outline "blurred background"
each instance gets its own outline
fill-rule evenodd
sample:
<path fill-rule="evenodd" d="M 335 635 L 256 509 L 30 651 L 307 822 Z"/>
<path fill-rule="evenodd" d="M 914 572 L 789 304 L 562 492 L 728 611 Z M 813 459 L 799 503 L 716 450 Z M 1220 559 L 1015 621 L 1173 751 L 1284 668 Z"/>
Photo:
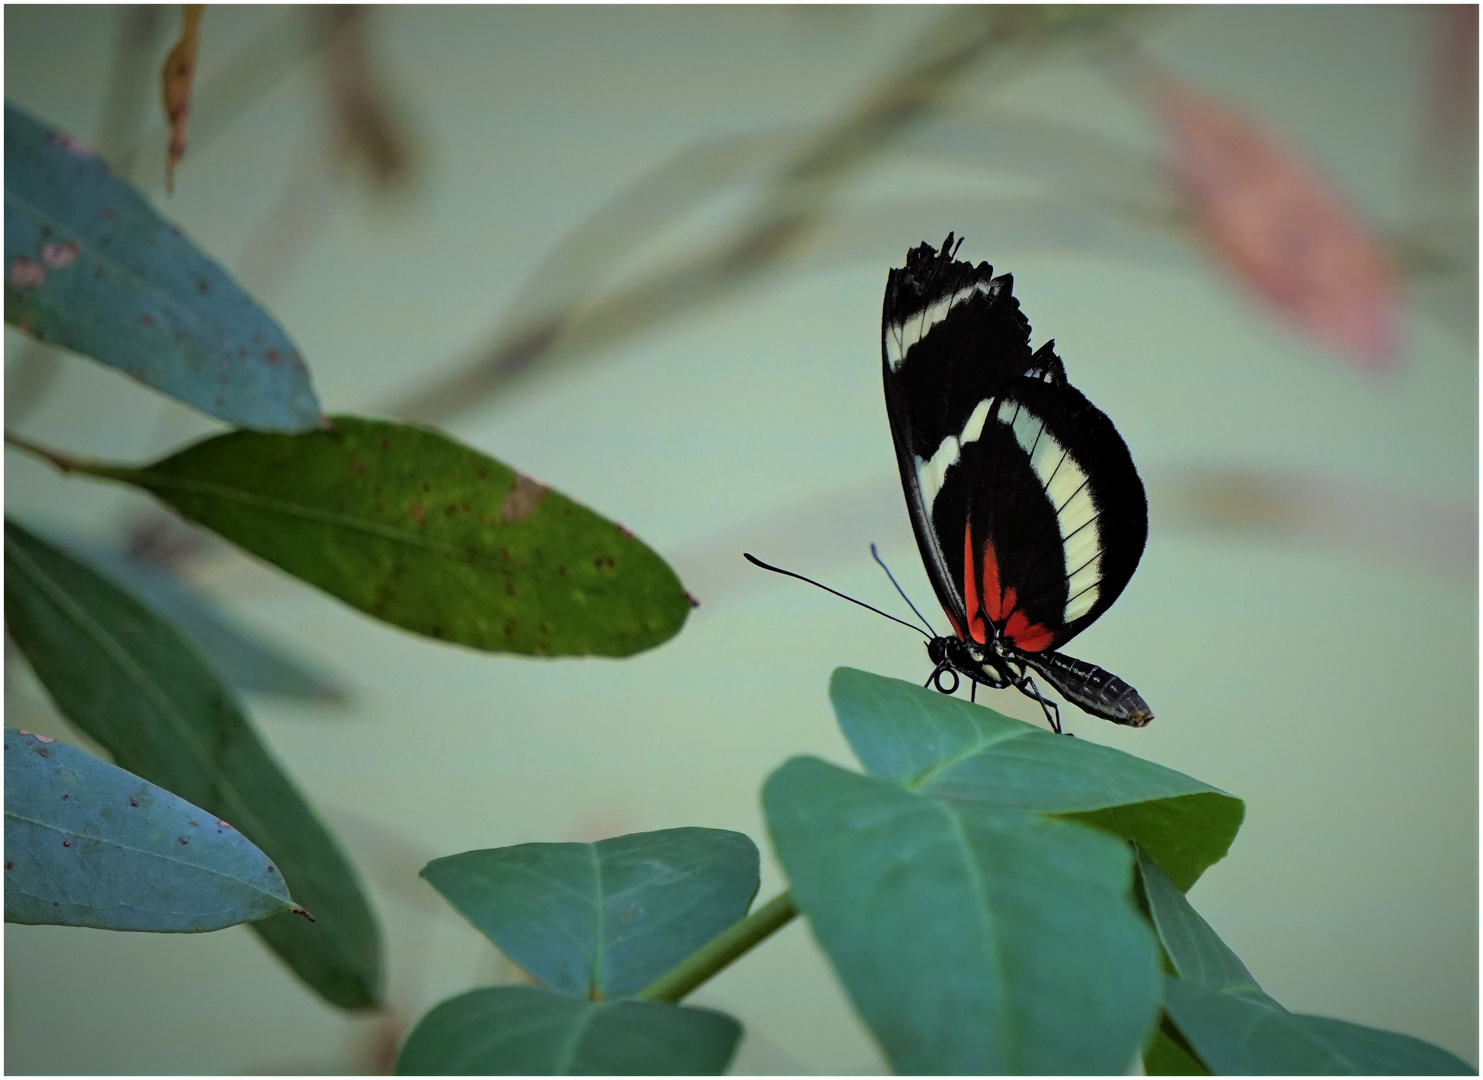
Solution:
<path fill-rule="evenodd" d="M 741 829 L 764 847 L 764 898 L 782 887 L 757 804 L 765 775 L 795 753 L 851 762 L 824 693 L 837 664 L 920 680 L 930 671 L 920 642 L 885 620 L 742 562 L 746 549 L 895 611 L 901 607 L 867 552 L 873 540 L 920 605 L 931 596 L 908 526 L 881 398 L 878 318 L 886 273 L 915 243 L 965 235 L 962 256 L 1012 272 L 1037 345 L 1053 335 L 1073 381 L 1117 422 L 1148 485 L 1152 529 L 1140 569 L 1118 604 L 1070 650 L 1136 684 L 1159 719 L 1129 732 L 1069 710 L 1070 729 L 1196 776 L 1247 800 L 1247 821 L 1230 854 L 1191 891 L 1196 906 L 1286 1007 L 1410 1033 L 1478 1062 L 1477 7 L 1217 7 L 1076 11 L 916 7 L 206 8 L 187 149 L 167 198 L 158 69 L 180 29 L 180 8 L 9 6 L 5 12 L 6 97 L 92 145 L 275 312 L 305 355 L 325 408 L 431 422 L 624 523 L 670 559 L 701 604 L 677 639 L 633 660 L 539 662 L 444 647 L 383 626 L 171 520 L 139 494 L 60 476 L 16 453 L 6 453 L 6 512 L 81 546 L 181 620 L 238 686 L 268 743 L 350 852 L 369 887 L 389 952 L 388 1013 L 350 1018 L 319 1002 L 242 927 L 194 937 L 14 926 L 5 928 L 6 1072 L 361 1072 L 385 1070 L 406 1027 L 444 996 L 517 977 L 508 962 L 416 877 L 426 860 L 467 849 L 691 825 Z M 883 1064 L 803 924 L 793 924 L 695 995 L 746 1023 L 736 1073 L 879 1073 Z M 143 462 L 212 429 L 200 415 L 91 362 L 5 331 L 6 427 L 76 453 Z M 17 653 L 6 647 L 6 722 L 87 745 L 57 717 Z M 1034 720 L 1031 702 L 1004 692 L 989 705 Z"/>

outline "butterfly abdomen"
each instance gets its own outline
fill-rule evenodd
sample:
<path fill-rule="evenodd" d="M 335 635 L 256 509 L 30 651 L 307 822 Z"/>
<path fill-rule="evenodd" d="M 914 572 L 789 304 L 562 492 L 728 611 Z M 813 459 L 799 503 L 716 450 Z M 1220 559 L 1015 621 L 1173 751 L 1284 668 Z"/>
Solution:
<path fill-rule="evenodd" d="M 1054 652 L 1044 652 L 1036 654 L 1022 654 L 1019 659 L 1043 676 L 1057 691 L 1086 711 L 1122 725 L 1137 727 L 1145 726 L 1154 718 L 1151 709 L 1132 686 L 1111 673 L 1095 665 Z"/>

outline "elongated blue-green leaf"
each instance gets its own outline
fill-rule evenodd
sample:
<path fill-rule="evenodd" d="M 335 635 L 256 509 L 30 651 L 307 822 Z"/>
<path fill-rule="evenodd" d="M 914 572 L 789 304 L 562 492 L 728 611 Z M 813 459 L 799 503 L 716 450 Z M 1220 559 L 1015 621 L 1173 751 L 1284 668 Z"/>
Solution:
<path fill-rule="evenodd" d="M 494 987 L 472 991 L 439 1004 L 420 1021 L 404 1043 L 397 1062 L 397 1073 L 417 1075 L 712 1075 L 725 1072 L 742 1030 L 733 1018 L 710 1010 L 649 1002 L 625 1001 L 603 1004 L 579 1000 L 547 990 L 527 987 Z"/>
<path fill-rule="evenodd" d="M 282 878 L 265 854 L 229 825 L 169 792 L 71 746 L 14 729 L 5 728 L 5 918 L 7 922 L 82 926 L 129 931 L 192 932 L 212 930 L 296 909 Z"/>
<path fill-rule="evenodd" d="M 1117 1073 L 1128 1068 L 1150 1036 L 1157 1016 L 1160 979 L 1155 939 L 1131 900 L 1132 856 L 1127 844 L 1094 829 L 1017 810 L 932 798 L 883 779 L 861 776 L 811 758 L 792 759 L 773 774 L 764 788 L 764 805 L 774 847 L 787 872 L 796 901 L 895 1071 L 903 1073 Z"/>
<path fill-rule="evenodd" d="M 329 703 L 343 702 L 346 695 L 327 675 L 313 667 L 303 658 L 245 628 L 214 599 L 165 566 L 152 561 L 131 556 L 119 547 L 48 534 L 51 539 L 108 575 L 175 626 L 231 685 L 240 690 Z"/>
<path fill-rule="evenodd" d="M 110 752 L 117 764 L 231 823 L 269 855 L 300 903 L 318 920 L 312 924 L 292 914 L 276 916 L 250 924 L 301 978 L 330 1002 L 350 1009 L 376 1005 L 379 992 L 380 954 L 376 925 L 351 866 L 305 801 L 260 742 L 225 685 L 176 630 L 103 576 L 7 519 L 5 534 L 5 617 L 11 634 L 60 710 L 73 723 Z"/>
<path fill-rule="evenodd" d="M 610 999 L 638 991 L 746 914 L 759 885 L 759 857 L 755 844 L 743 834 L 715 829 L 683 828 L 623 836 L 594 843 L 537 843 L 468 852 L 432 861 L 421 875 L 518 964 L 550 988 L 579 998 Z"/>
<path fill-rule="evenodd" d="M 1171 1021 L 1205 1065 L 1218 1074 L 1252 1074 L 1458 1075 L 1477 1072 L 1458 1058 L 1417 1038 L 1322 1017 L 1290 1013 L 1263 991 L 1239 959 L 1189 904 L 1188 900 L 1144 853 L 1140 853 L 1139 870 L 1150 912 L 1165 951 L 1179 975 L 1166 977 L 1165 1009 Z"/>
<path fill-rule="evenodd" d="M 135 189 L 112 173 L 100 158 L 63 132 L 50 129 L 7 103 L 5 113 L 5 319 L 39 339 L 64 346 L 117 369 L 208 414 L 244 427 L 278 431 L 306 431 L 317 425 L 320 409 L 302 359 L 282 329 L 222 269 L 151 208 Z"/>
<path fill-rule="evenodd" d="M 868 772 L 945 799 L 1066 816 L 1138 842 L 1181 888 L 1188 888 L 1208 866 L 1223 857 L 1239 828 L 1245 809 L 1239 800 L 1183 774 L 1088 740 L 1064 738 L 980 706 L 908 683 L 842 667 L 834 672 L 829 691 L 843 732 Z"/>

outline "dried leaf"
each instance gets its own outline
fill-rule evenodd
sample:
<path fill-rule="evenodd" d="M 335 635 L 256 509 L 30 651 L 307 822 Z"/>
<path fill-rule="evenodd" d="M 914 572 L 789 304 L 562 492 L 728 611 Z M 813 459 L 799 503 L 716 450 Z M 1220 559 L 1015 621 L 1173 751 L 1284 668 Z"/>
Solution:
<path fill-rule="evenodd" d="M 1163 120 L 1170 143 L 1172 172 L 1206 238 L 1229 268 L 1289 321 L 1364 370 L 1379 371 L 1395 366 L 1399 289 L 1392 257 L 1380 240 L 1317 167 L 1275 135 L 1217 99 L 1173 80 L 1158 77 L 1148 82 L 1152 104 Z"/>
<path fill-rule="evenodd" d="M 200 26 L 204 12 L 205 4 L 185 4 L 182 11 L 182 28 L 180 37 L 166 59 L 161 71 L 162 101 L 170 132 L 166 172 L 166 191 L 172 192 L 174 169 L 185 153 L 188 118 L 200 39 Z"/>

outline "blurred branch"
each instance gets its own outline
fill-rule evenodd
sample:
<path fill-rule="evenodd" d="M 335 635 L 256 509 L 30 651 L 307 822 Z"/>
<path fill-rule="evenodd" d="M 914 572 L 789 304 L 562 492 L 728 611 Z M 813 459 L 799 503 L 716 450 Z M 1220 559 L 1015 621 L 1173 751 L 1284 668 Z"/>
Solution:
<path fill-rule="evenodd" d="M 359 163 L 377 187 L 388 191 L 405 185 L 413 175 L 414 155 L 410 131 L 395 117 L 383 79 L 372 60 L 367 27 L 373 9 L 362 4 L 310 7 L 312 18 L 323 24 L 327 105 L 337 151 L 351 161 Z"/>
<path fill-rule="evenodd" d="M 1117 13 L 1117 8 L 962 7 L 941 18 L 907 55 L 907 59 L 851 113 L 823 129 L 778 176 L 730 238 L 708 251 L 583 307 L 578 300 L 558 310 L 527 316 L 447 377 L 387 408 L 415 420 L 442 421 L 476 406 L 542 362 L 588 350 L 637 333 L 684 310 L 736 288 L 797 250 L 845 181 L 911 126 L 936 110 L 965 75 L 992 59 L 996 75 L 1072 34 L 1086 32 Z"/>
<path fill-rule="evenodd" d="M 184 4 L 182 8 L 182 27 L 179 39 L 166 58 L 160 73 L 163 109 L 169 126 L 169 139 L 165 177 L 166 193 L 172 192 L 174 171 L 184 155 L 187 145 L 187 129 L 200 41 L 200 27 L 204 13 L 205 4 Z"/>

